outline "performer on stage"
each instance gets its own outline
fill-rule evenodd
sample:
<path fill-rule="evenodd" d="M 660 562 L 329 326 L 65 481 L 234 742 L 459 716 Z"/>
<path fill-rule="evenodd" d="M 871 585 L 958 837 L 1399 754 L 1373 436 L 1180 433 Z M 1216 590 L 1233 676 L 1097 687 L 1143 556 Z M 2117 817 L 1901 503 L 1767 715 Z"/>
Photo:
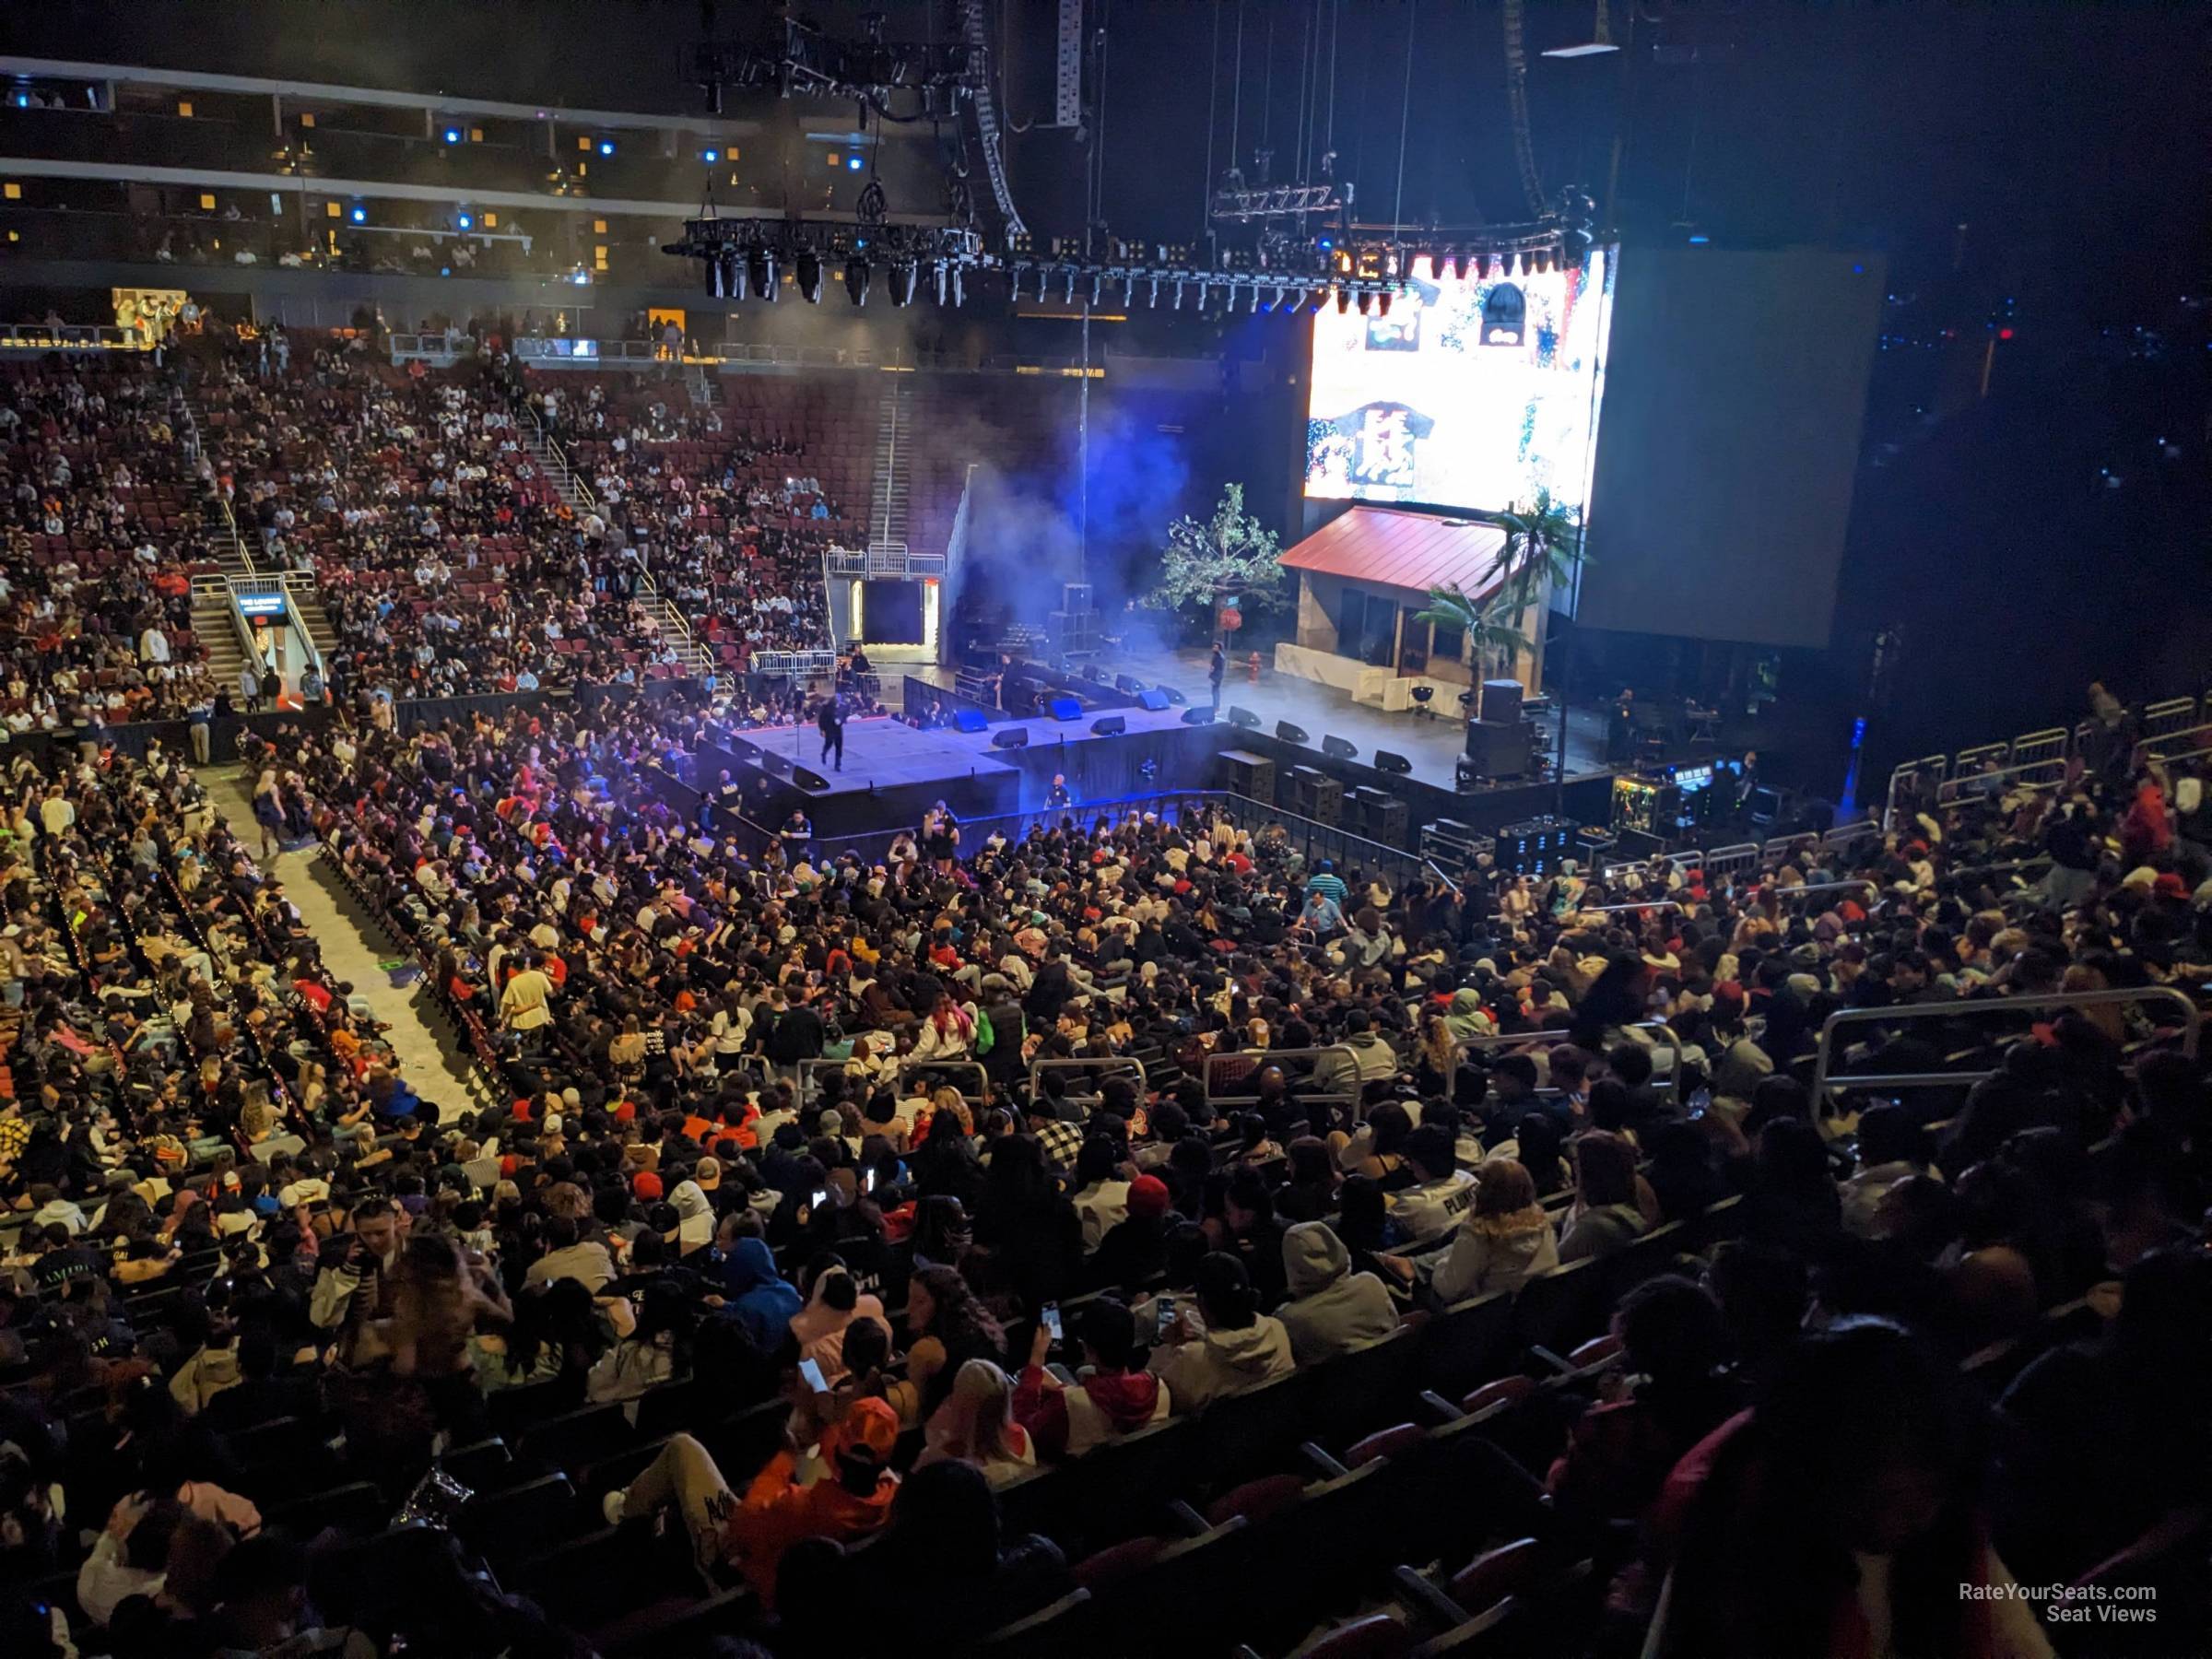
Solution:
<path fill-rule="evenodd" d="M 836 756 L 835 771 L 841 771 L 844 741 L 843 733 L 844 723 L 840 697 L 833 694 L 822 703 L 818 714 L 818 723 L 822 740 L 821 761 L 828 762 L 834 748 Z"/>
<path fill-rule="evenodd" d="M 1055 772 L 1048 796 L 1047 806 L 1051 810 L 1061 810 L 1070 807 L 1073 803 L 1073 795 L 1063 774 Z"/>
<path fill-rule="evenodd" d="M 1218 643 L 1212 653 L 1208 677 L 1211 688 L 1213 710 L 1218 712 L 1221 703 L 1223 684 L 1226 669 L 1226 655 Z"/>
<path fill-rule="evenodd" d="M 1606 758 L 1608 764 L 1618 765 L 1630 763 L 1633 759 L 1635 750 L 1633 691 L 1624 687 L 1614 700 L 1608 716 L 1606 733 Z"/>

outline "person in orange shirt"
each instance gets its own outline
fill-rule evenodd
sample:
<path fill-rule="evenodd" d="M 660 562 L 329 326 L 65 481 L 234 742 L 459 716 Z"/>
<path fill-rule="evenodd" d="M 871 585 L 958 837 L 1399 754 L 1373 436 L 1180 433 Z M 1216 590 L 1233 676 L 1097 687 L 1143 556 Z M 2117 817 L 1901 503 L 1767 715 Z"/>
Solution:
<path fill-rule="evenodd" d="M 696 1559 L 711 1577 L 723 1566 L 735 1568 L 772 1611 L 777 1570 L 783 1551 L 803 1538 L 826 1537 L 845 1543 L 887 1526 L 899 1481 L 888 1466 L 900 1430 L 896 1412 L 879 1397 L 813 1393 L 801 1384 L 784 1444 L 750 1482 L 742 1497 L 733 1493 L 706 1449 L 688 1434 L 674 1434 L 652 1465 L 627 1487 L 607 1494 L 604 1511 L 611 1525 L 649 1517 L 665 1505 L 677 1508 L 692 1538 Z M 818 1430 L 821 1459 L 833 1472 L 807 1487 L 796 1482 L 802 1443 Z"/>

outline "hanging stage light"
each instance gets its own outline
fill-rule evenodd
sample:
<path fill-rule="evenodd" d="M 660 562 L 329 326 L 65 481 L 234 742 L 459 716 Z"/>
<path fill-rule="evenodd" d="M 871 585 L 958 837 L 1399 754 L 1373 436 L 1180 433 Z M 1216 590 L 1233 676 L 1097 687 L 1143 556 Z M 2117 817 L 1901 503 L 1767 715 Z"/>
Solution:
<path fill-rule="evenodd" d="M 1101 302 L 1103 281 L 1102 274 L 1094 271 L 1089 279 L 1088 303 L 1091 309 L 1096 310 Z"/>
<path fill-rule="evenodd" d="M 736 250 L 727 250 L 721 256 L 720 263 L 724 269 L 724 284 L 727 297 L 741 301 L 748 297 L 749 287 L 747 259 Z"/>
<path fill-rule="evenodd" d="M 1465 249 L 1458 249 L 1453 252 L 1452 258 L 1453 274 L 1455 279 L 1465 280 L 1468 273 L 1469 262 L 1469 254 Z"/>
<path fill-rule="evenodd" d="M 1172 310 L 1180 311 L 1182 307 L 1185 292 L 1185 281 L 1180 276 L 1175 279 L 1172 304 Z"/>
<path fill-rule="evenodd" d="M 956 309 L 964 303 L 962 267 L 957 264 L 950 266 L 949 276 L 949 283 L 952 303 Z"/>
<path fill-rule="evenodd" d="M 797 253 L 794 264 L 795 283 L 803 300 L 811 304 L 818 304 L 821 297 L 822 269 L 819 254 L 810 249 L 804 249 Z"/>
<path fill-rule="evenodd" d="M 856 306 L 865 306 L 867 298 L 872 272 L 869 263 L 865 258 L 856 255 L 848 257 L 844 269 L 844 285 L 851 301 Z"/>
<path fill-rule="evenodd" d="M 727 298 L 727 264 L 722 256 L 715 256 L 705 260 L 705 276 L 707 291 L 711 297 L 718 299 Z"/>
<path fill-rule="evenodd" d="M 945 261 L 935 261 L 932 266 L 932 286 L 935 303 L 941 307 L 946 303 L 947 295 L 948 269 Z"/>
<path fill-rule="evenodd" d="M 892 305 L 896 308 L 902 308 L 911 304 L 913 299 L 917 272 L 915 262 L 909 260 L 898 260 L 889 265 L 887 273 L 887 288 Z"/>
<path fill-rule="evenodd" d="M 1335 300 L 1337 312 L 1341 315 L 1348 312 L 1351 299 L 1349 291 L 1339 287 L 1335 291 Z"/>
<path fill-rule="evenodd" d="M 777 263 L 772 253 L 764 247 L 755 247 L 747 255 L 748 276 L 753 293 L 759 299 L 773 304 L 779 297 Z"/>
<path fill-rule="evenodd" d="M 1075 288 L 1077 273 L 1073 265 L 1065 268 L 1063 273 L 1064 284 L 1063 302 L 1071 305 L 1075 302 Z"/>
<path fill-rule="evenodd" d="M 1156 308 L 1159 293 L 1159 278 L 1156 276 L 1149 278 L 1147 301 L 1148 307 Z"/>
<path fill-rule="evenodd" d="M 1377 309 L 1381 316 L 1387 317 L 1390 312 L 1394 297 L 1392 291 L 1384 290 L 1378 297 Z"/>
<path fill-rule="evenodd" d="M 1548 250 L 1538 249 L 1534 253 L 1535 269 L 1540 274 L 1548 273 L 1551 265 L 1551 257 Z"/>
<path fill-rule="evenodd" d="M 1372 294 L 1362 290 L 1357 297 L 1357 309 L 1362 316 L 1370 314 L 1372 303 Z"/>

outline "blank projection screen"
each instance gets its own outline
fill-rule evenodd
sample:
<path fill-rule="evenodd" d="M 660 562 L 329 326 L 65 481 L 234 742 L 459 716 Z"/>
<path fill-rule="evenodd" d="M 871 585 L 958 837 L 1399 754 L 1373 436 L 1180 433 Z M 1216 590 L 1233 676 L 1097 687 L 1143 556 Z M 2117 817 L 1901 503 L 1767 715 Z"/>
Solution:
<path fill-rule="evenodd" d="M 867 580 L 864 584 L 863 614 L 865 642 L 884 644 L 920 644 L 924 642 L 923 582 L 904 580 Z"/>
<path fill-rule="evenodd" d="M 1577 618 L 1583 627 L 1770 645 L 1824 648 L 1828 645 L 1885 281 L 1877 256 L 1812 250 L 1629 250 L 1617 285 L 1588 536 L 1592 563 L 1583 579 Z"/>

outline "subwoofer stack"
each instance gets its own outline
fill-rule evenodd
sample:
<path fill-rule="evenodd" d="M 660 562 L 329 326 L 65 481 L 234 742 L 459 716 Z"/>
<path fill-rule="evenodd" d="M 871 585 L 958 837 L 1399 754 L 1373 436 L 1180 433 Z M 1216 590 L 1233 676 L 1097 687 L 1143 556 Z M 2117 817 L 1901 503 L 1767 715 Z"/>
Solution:
<path fill-rule="evenodd" d="M 1486 781 L 1523 777 L 1530 772 L 1531 735 L 1522 718 L 1523 688 L 1512 679 L 1492 679 L 1481 683 L 1477 719 L 1468 724 L 1465 746 L 1468 771 Z"/>

